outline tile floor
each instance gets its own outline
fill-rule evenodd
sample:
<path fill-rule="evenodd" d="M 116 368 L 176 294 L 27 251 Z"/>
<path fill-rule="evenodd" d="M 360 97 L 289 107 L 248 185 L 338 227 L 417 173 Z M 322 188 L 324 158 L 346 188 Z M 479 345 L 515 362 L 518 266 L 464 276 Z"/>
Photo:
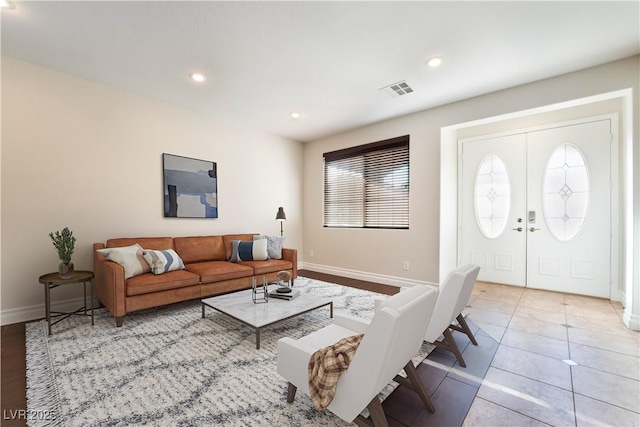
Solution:
<path fill-rule="evenodd" d="M 433 415 L 419 406 L 409 390 L 398 390 L 382 404 L 392 426 L 581 426 L 640 426 L 640 333 L 626 328 L 622 322 L 622 306 L 608 300 L 478 282 L 475 287 L 467 309 L 469 324 L 475 331 L 479 346 L 472 346 L 464 334 L 454 333 L 455 338 L 462 350 L 468 368 L 461 368 L 450 354 L 436 349 L 418 370 L 437 409 Z"/>

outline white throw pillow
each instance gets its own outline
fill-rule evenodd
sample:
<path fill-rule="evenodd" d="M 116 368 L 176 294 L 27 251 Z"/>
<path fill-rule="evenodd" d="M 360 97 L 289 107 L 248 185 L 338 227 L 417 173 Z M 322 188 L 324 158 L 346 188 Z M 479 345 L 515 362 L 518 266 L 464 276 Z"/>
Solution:
<path fill-rule="evenodd" d="M 143 248 L 138 244 L 125 247 L 116 247 L 112 248 L 98 249 L 97 252 L 101 254 L 111 261 L 115 262 L 124 268 L 125 279 L 145 273 L 150 272 L 150 267 L 143 257 Z"/>

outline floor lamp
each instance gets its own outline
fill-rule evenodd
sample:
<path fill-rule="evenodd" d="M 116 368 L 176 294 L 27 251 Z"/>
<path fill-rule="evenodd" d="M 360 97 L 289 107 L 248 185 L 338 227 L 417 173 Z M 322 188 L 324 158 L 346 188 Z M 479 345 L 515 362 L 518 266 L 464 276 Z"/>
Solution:
<path fill-rule="evenodd" d="M 281 229 L 281 236 L 283 236 L 283 222 L 286 221 L 286 215 L 283 209 L 283 207 L 279 207 L 275 219 L 278 221 L 280 221 Z"/>
<path fill-rule="evenodd" d="M 287 285 L 282 285 L 276 289 L 276 292 L 281 293 L 291 293 L 291 286 L 293 286 L 293 279 L 291 275 L 288 271 L 282 271 L 277 273 L 281 283 L 287 282 Z M 283 235 L 283 222 L 286 221 L 286 215 L 284 211 L 283 207 L 279 207 L 275 219 L 280 222 L 281 228 L 281 238 Z"/>

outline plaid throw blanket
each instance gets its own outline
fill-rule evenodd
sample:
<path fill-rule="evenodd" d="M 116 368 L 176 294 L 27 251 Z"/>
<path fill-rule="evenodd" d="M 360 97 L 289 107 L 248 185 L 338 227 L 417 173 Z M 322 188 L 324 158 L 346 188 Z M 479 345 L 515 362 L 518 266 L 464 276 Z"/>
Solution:
<path fill-rule="evenodd" d="M 310 396 L 317 411 L 322 410 L 329 406 L 334 396 L 338 380 L 348 367 L 364 335 L 360 334 L 344 338 L 332 345 L 317 350 L 310 358 L 308 366 L 308 377 Z"/>

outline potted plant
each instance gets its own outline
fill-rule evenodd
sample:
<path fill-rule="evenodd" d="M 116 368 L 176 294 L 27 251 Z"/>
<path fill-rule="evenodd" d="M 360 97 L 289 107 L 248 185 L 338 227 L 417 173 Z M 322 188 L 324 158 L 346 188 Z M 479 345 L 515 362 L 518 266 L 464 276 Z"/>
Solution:
<path fill-rule="evenodd" d="M 59 259 L 62 261 L 59 265 L 59 274 L 61 278 L 69 278 L 73 276 L 74 266 L 71 260 L 76 240 L 72 232 L 66 226 L 61 232 L 57 231 L 54 233 L 50 231 L 49 236 L 52 240 L 54 246 L 58 252 Z"/>

